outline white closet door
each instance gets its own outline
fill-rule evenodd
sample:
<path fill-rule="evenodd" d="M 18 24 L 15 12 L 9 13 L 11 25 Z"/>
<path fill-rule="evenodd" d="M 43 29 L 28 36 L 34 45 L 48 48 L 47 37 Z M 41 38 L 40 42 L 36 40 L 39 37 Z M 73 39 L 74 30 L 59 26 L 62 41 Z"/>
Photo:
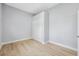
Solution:
<path fill-rule="evenodd" d="M 44 13 L 42 13 L 44 12 L 40 13 L 36 15 L 33 17 L 32 28 L 32 35 L 33 39 L 34 39 L 43 43 L 44 41 Z"/>
<path fill-rule="evenodd" d="M 44 11 L 38 14 L 33 17 L 33 21 L 32 25 L 33 23 L 32 28 L 32 35 L 35 40 L 39 41 L 44 44 L 44 43 L 48 42 L 49 36 L 49 26 L 48 13 L 47 11 Z"/>

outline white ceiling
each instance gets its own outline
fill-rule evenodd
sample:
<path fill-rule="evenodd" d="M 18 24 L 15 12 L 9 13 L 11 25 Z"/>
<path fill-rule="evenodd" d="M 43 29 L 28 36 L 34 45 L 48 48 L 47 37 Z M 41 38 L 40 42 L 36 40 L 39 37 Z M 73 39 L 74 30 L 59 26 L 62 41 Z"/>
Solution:
<path fill-rule="evenodd" d="M 58 4 L 59 3 L 5 3 L 8 5 L 22 10 L 28 12 L 32 14 L 35 14 L 42 11 L 50 8 Z"/>

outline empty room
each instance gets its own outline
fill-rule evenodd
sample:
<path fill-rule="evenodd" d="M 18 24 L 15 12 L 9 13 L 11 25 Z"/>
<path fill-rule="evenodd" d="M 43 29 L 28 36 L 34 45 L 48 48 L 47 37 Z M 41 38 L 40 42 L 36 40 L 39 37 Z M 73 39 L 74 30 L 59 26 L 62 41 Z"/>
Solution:
<path fill-rule="evenodd" d="M 77 22 L 79 7 L 79 3 L 0 3 L 0 56 L 77 56 Z"/>

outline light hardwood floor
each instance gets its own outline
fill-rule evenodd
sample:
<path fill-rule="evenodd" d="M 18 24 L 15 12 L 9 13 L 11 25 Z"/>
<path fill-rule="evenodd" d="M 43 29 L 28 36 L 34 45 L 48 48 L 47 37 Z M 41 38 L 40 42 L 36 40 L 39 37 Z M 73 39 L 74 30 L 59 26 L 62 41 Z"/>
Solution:
<path fill-rule="evenodd" d="M 77 54 L 77 52 L 75 51 L 73 51 L 69 49 L 58 46 L 50 43 L 45 44 L 41 44 L 41 43 L 32 39 L 28 40 L 20 41 L 19 42 L 8 44 L 3 46 L 1 50 L 0 51 L 0 55 L 3 56 L 76 56 Z"/>

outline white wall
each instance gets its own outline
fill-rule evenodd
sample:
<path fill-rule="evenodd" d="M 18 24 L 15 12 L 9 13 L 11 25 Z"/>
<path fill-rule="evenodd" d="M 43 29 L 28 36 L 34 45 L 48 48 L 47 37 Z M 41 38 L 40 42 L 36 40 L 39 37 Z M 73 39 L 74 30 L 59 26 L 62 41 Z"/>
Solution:
<path fill-rule="evenodd" d="M 34 39 L 43 43 L 47 42 L 49 38 L 48 35 L 49 37 L 48 30 L 49 32 L 48 28 L 49 30 L 48 25 L 48 15 L 47 11 L 44 11 L 38 14 L 33 17 L 33 20 L 32 25 L 33 23 L 32 30 L 33 33 L 32 34 L 33 39 Z"/>
<path fill-rule="evenodd" d="M 79 9 L 77 12 L 77 38 L 78 42 L 77 40 L 78 44 L 77 42 L 78 46 L 77 44 L 78 48 L 78 57 L 79 55 Z"/>
<path fill-rule="evenodd" d="M 49 40 L 49 15 L 48 11 L 44 11 L 44 41 L 47 43 Z"/>
<path fill-rule="evenodd" d="M 17 9 L 3 4 L 2 6 L 3 14 L 2 13 L 3 17 L 2 24 L 3 31 L 2 34 L 3 32 L 2 38 L 2 42 L 6 42 L 13 41 L 26 38 L 27 39 L 31 38 L 31 29 L 32 19 L 32 15 L 29 14 L 25 12 L 21 11 Z"/>
<path fill-rule="evenodd" d="M 79 9 L 77 13 L 78 16 L 77 19 L 78 17 L 77 22 L 77 34 L 78 46 L 77 44 L 78 48 L 78 57 L 79 55 Z"/>
<path fill-rule="evenodd" d="M 77 21 L 77 11 L 79 8 L 79 4 L 73 4 L 75 3 L 71 4 L 69 4 L 65 3 L 67 4 L 62 4 L 58 5 L 50 10 L 49 11 L 49 35 L 50 41 L 53 41 L 64 45 L 70 47 L 74 49 L 77 49 L 77 37 L 76 39 L 77 33 L 77 23 L 76 25 Z"/>
<path fill-rule="evenodd" d="M 76 18 L 78 18 L 77 21 L 77 36 L 79 36 L 79 9 L 77 12 L 78 17 Z"/>
<path fill-rule="evenodd" d="M 1 20 L 2 22 L 1 14 L 1 10 L 2 8 L 0 3 L 0 45 L 1 45 L 2 33 L 1 35 L 2 31 L 2 27 Z"/>

